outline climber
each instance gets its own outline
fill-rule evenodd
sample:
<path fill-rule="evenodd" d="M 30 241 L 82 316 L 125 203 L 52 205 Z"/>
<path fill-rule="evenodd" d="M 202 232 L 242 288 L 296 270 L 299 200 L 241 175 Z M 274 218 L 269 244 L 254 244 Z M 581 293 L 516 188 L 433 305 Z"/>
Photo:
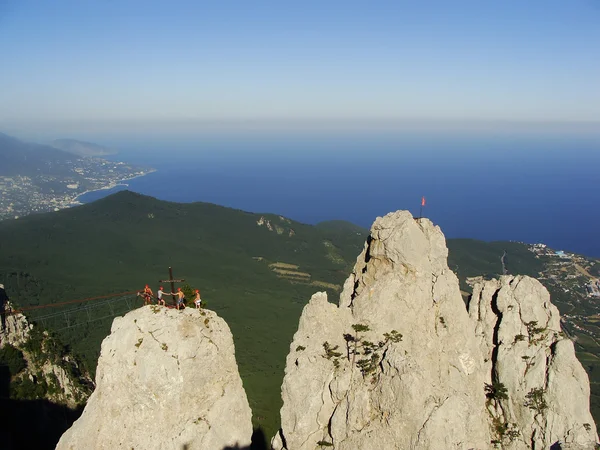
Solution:
<path fill-rule="evenodd" d="M 5 331 L 6 329 L 6 314 L 8 306 L 9 297 L 7 295 L 3 284 L 0 284 L 0 307 L 1 323 L 1 327 L 2 325 L 1 331 Z"/>
<path fill-rule="evenodd" d="M 163 286 L 160 286 L 157 292 L 157 304 L 159 305 L 166 306 L 165 299 L 164 301 L 163 295 L 165 295 L 164 291 L 162 290 L 164 289 Z"/>
<path fill-rule="evenodd" d="M 146 284 L 142 292 L 138 292 L 138 296 L 140 295 L 143 297 L 144 301 L 144 305 L 147 305 L 152 303 L 153 292 L 152 291 L 149 286 L 149 285 Z"/>
<path fill-rule="evenodd" d="M 200 294 L 199 290 L 195 290 L 196 295 L 194 301 L 195 304 L 197 309 L 201 308 L 201 301 Z"/>
<path fill-rule="evenodd" d="M 171 293 L 171 295 L 176 296 L 177 296 L 176 303 L 176 307 L 179 311 L 179 309 L 184 309 L 185 307 L 184 303 L 185 299 L 185 295 L 181 288 L 177 288 L 177 293 Z"/>

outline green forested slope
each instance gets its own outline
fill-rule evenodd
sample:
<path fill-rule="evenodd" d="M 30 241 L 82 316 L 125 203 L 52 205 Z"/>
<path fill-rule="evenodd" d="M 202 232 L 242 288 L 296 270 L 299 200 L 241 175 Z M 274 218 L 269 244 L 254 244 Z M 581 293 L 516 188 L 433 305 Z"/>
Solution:
<path fill-rule="evenodd" d="M 253 214 L 205 203 L 183 204 L 170 203 L 128 192 L 121 192 L 93 203 L 55 213 L 29 216 L 18 220 L 0 222 L 0 279 L 4 279 L 12 298 L 21 306 L 60 302 L 79 298 L 140 289 L 148 282 L 155 291 L 159 280 L 167 278 L 167 267 L 172 265 L 175 276 L 200 289 L 209 306 L 226 320 L 234 334 L 238 363 L 257 423 L 273 434 L 276 428 L 284 363 L 301 309 L 314 292 L 324 288 L 279 277 L 269 267 L 269 263 L 280 262 L 299 266 L 297 271 L 311 274 L 310 280 L 341 285 L 362 248 L 366 235 L 364 230 L 339 224 L 334 227 L 316 227 L 286 220 L 275 215 Z M 101 340 L 109 333 L 111 318 L 61 331 L 61 338 L 85 358 L 90 366 L 95 366 Z M 273 231 L 257 224 L 261 217 L 271 222 Z M 282 231 L 279 235 L 275 225 Z"/>
<path fill-rule="evenodd" d="M 449 251 L 449 266 L 457 275 L 461 282 L 461 288 L 468 289 L 464 278 L 477 276 L 494 277 L 502 274 L 501 256 L 506 252 L 505 263 L 508 274 L 528 275 L 536 278 L 543 268 L 543 264 L 523 243 L 501 241 L 487 242 L 471 239 L 448 239 L 447 244 Z"/>
<path fill-rule="evenodd" d="M 255 424 L 262 426 L 269 437 L 278 428 L 278 414 L 281 403 L 280 389 L 286 357 L 302 308 L 314 292 L 327 288 L 332 302 L 337 302 L 340 288 L 363 248 L 368 231 L 344 221 L 329 221 L 313 226 L 299 223 L 271 214 L 255 214 L 205 203 L 182 204 L 165 202 L 125 191 L 90 204 L 62 211 L 0 222 L 0 281 L 7 285 L 9 295 L 21 306 L 51 303 L 140 289 L 148 282 L 155 291 L 159 280 L 167 278 L 169 265 L 173 267 L 175 278 L 185 278 L 186 283 L 201 290 L 203 300 L 230 325 L 236 345 L 236 357 L 254 415 Z M 469 291 L 464 278 L 477 275 L 496 276 L 502 273 L 501 257 L 506 250 L 505 262 L 508 273 L 536 276 L 544 269 L 544 262 L 528 250 L 526 245 L 513 242 L 486 242 L 468 239 L 449 239 L 449 267 L 458 274 L 462 290 Z M 109 332 L 113 316 L 126 312 L 135 297 L 129 296 L 129 302 L 86 310 L 83 303 L 79 315 L 69 329 L 61 323 L 61 314 L 49 326 L 54 327 L 63 341 L 86 360 L 90 370 L 94 369 L 102 340 Z M 585 365 L 592 376 L 596 363 Z M 578 344 L 579 355 L 590 353 Z M 41 312 L 30 312 L 30 318 L 40 317 Z M 591 384 L 594 396 L 598 384 Z M 46 309 L 60 312 L 65 308 Z"/>

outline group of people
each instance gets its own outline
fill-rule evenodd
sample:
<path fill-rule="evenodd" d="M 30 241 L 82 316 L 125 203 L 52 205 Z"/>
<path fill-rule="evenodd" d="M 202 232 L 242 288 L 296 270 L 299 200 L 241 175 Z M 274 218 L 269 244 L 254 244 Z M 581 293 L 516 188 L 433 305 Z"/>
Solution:
<path fill-rule="evenodd" d="M 165 293 L 163 286 L 159 286 L 156 297 L 158 305 L 166 306 L 164 296 L 170 295 L 176 298 L 176 308 L 179 310 L 185 308 L 185 295 L 181 288 L 177 288 L 177 292 Z M 136 295 L 143 297 L 144 301 L 144 305 L 152 304 L 153 302 L 154 294 L 152 290 L 149 285 L 145 285 L 144 289 Z M 197 309 L 201 308 L 201 299 L 199 290 L 195 289 L 195 294 L 194 303 Z"/>

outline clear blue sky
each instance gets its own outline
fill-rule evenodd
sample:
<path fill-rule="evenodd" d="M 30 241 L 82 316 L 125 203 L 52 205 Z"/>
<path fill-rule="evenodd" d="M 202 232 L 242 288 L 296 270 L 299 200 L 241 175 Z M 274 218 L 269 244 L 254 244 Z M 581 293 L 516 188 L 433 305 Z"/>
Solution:
<path fill-rule="evenodd" d="M 50 123 L 138 123 L 155 124 L 202 121 L 256 120 L 261 121 L 382 121 L 423 120 L 600 121 L 600 0 L 406 1 L 303 0 L 299 2 L 277 1 L 55 0 L 0 0 L 0 127 Z"/>

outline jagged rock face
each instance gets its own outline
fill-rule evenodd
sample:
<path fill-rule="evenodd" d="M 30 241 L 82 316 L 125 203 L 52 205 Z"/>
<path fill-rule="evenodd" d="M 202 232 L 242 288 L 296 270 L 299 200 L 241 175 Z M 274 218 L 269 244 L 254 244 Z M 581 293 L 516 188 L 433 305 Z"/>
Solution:
<path fill-rule="evenodd" d="M 62 437 L 57 448 L 62 449 L 100 448 L 105 449 L 123 448 L 202 449 L 222 449 L 229 446 L 249 446 L 252 434 L 251 413 L 235 361 L 233 338 L 227 324 L 212 311 L 189 309 L 178 311 L 156 306 L 146 306 L 114 320 L 111 333 L 103 342 L 97 370 L 96 387 L 82 415 Z"/>
<path fill-rule="evenodd" d="M 485 407 L 483 359 L 459 291 L 458 279 L 447 267 L 447 250 L 442 232 L 427 219 L 415 219 L 407 212 L 397 212 L 377 219 L 371 230 L 371 235 L 340 297 L 339 307 L 327 302 L 326 293 L 315 294 L 304 309 L 287 358 L 282 393 L 284 404 L 281 410 L 282 431 L 272 441 L 274 449 L 315 450 L 321 441 L 333 444 L 332 448 L 346 450 L 369 449 L 457 449 L 488 448 L 491 440 Z M 362 332 L 360 325 L 368 326 L 368 330 Z"/>
<path fill-rule="evenodd" d="M 50 400 L 58 404 L 64 404 L 72 408 L 83 405 L 90 395 L 92 390 L 90 386 L 94 385 L 88 374 L 82 374 L 78 380 L 65 369 L 65 368 L 50 361 L 46 361 L 40 366 L 40 371 L 48 384 L 55 382 L 58 388 L 56 392 L 48 392 L 46 397 Z M 72 365 L 79 369 L 77 362 L 68 356 L 64 358 L 64 363 Z M 37 363 L 32 365 L 36 367 Z M 31 361 L 27 364 L 32 364 Z"/>
<path fill-rule="evenodd" d="M 29 323 L 24 315 L 20 313 L 13 314 L 7 314 L 5 317 L 5 324 L 6 328 L 0 332 L 0 349 L 6 344 L 9 344 L 15 346 L 20 346 L 26 342 L 29 338 L 29 334 L 32 327 Z"/>
<path fill-rule="evenodd" d="M 494 448 L 517 449 L 593 449 L 597 440 L 596 427 L 589 411 L 589 384 L 586 373 L 576 358 L 572 342 L 561 333 L 559 311 L 551 304 L 548 292 L 539 282 L 528 277 L 505 276 L 498 280 L 475 279 L 468 314 L 461 297 L 457 279 L 447 266 L 447 250 L 443 234 L 426 219 L 415 219 L 407 212 L 397 212 L 376 220 L 364 250 L 344 287 L 338 307 L 328 302 L 326 293 L 315 294 L 304 309 L 288 356 L 282 389 L 281 430 L 271 443 L 276 450 L 311 450 L 330 443 L 332 449 L 481 449 Z"/>
<path fill-rule="evenodd" d="M 86 373 L 80 373 L 80 368 L 75 358 L 68 356 L 58 355 L 48 348 L 55 348 L 55 340 L 45 331 L 39 332 L 22 313 L 16 313 L 5 316 L 6 327 L 0 335 L 0 349 L 6 345 L 11 345 L 21 351 L 26 362 L 26 367 L 18 373 L 11 374 L 12 382 L 27 379 L 38 385 L 49 387 L 43 394 L 36 393 L 39 399 L 43 398 L 55 403 L 74 408 L 85 402 L 91 392 L 90 386 L 92 383 Z M 38 331 L 40 339 L 34 346 L 28 343 Z M 78 377 L 72 374 L 78 372 Z"/>
<path fill-rule="evenodd" d="M 493 425 L 509 424 L 509 429 L 514 431 L 512 437 L 504 433 L 496 433 L 495 439 L 502 442 L 505 448 L 524 448 L 546 449 L 557 443 L 563 448 L 594 448 L 598 439 L 594 422 L 589 410 L 589 380 L 582 366 L 576 358 L 572 342 L 561 333 L 559 312 L 550 302 L 549 293 L 536 279 L 520 276 L 504 276 L 497 280 L 474 280 L 473 295 L 469 305 L 469 311 L 485 360 L 486 384 L 501 383 L 506 389 L 506 398 L 493 399 L 489 403 L 489 409 L 494 418 Z"/>

